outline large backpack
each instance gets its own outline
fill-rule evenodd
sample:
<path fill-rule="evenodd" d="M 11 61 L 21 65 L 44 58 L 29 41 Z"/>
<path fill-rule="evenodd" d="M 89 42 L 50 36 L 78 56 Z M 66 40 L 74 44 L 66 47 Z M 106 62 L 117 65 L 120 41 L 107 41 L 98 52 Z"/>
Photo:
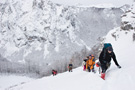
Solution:
<path fill-rule="evenodd" d="M 103 48 L 104 50 L 111 46 L 111 47 L 113 46 L 109 43 L 104 43 L 104 47 Z"/>
<path fill-rule="evenodd" d="M 108 47 L 112 47 L 111 43 L 104 43 L 103 52 L 104 52 L 103 56 L 104 60 L 106 55 L 106 50 Z"/>

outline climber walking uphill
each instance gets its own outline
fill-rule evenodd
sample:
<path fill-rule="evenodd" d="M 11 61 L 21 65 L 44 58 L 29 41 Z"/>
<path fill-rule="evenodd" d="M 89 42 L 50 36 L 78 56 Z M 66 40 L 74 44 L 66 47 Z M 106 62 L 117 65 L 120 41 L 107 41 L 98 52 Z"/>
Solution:
<path fill-rule="evenodd" d="M 93 73 L 94 71 L 95 60 L 93 55 L 89 55 L 89 57 L 87 61 L 86 62 L 86 70 L 89 72 L 91 72 L 91 69 Z"/>
<path fill-rule="evenodd" d="M 57 71 L 53 69 L 52 71 L 52 75 L 55 76 L 57 73 Z"/>
<path fill-rule="evenodd" d="M 110 67 L 111 63 L 111 58 L 113 58 L 113 60 L 118 68 L 122 68 L 121 67 L 118 63 L 116 59 L 115 53 L 113 51 L 112 45 L 109 43 L 105 43 L 101 53 L 100 54 L 99 59 L 101 66 L 102 71 L 101 76 L 101 78 L 105 80 L 105 76 L 106 70 Z"/>
<path fill-rule="evenodd" d="M 70 72 L 72 72 L 73 65 L 71 61 L 68 66 L 69 73 Z"/>
<path fill-rule="evenodd" d="M 86 62 L 89 58 L 89 56 L 87 56 L 87 59 L 83 59 L 82 65 L 83 67 L 83 71 L 86 71 Z"/>

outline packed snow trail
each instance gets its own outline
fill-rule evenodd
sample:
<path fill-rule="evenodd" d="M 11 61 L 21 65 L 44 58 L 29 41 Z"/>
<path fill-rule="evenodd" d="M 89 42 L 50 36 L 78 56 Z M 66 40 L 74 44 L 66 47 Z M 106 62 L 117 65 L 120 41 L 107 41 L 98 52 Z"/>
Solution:
<path fill-rule="evenodd" d="M 113 67 L 109 69 L 107 73 L 106 80 L 102 80 L 98 74 L 98 72 L 95 74 L 91 72 L 86 72 L 82 70 L 82 67 L 78 67 L 80 68 L 74 69 L 74 71 L 70 73 L 68 72 L 63 73 L 56 76 L 45 77 L 41 79 L 37 80 L 36 80 L 33 82 L 13 88 L 12 88 L 8 90 L 85 90 L 83 89 L 88 90 L 126 90 L 130 88 L 132 88 L 129 90 L 133 90 L 135 88 L 134 83 L 135 78 L 132 77 L 135 77 L 131 75 L 133 75 L 132 70 L 125 69 L 124 67 L 121 69 L 116 68 L 118 67 Z M 126 71 L 127 73 L 124 72 Z"/>
<path fill-rule="evenodd" d="M 35 79 L 24 76 L 12 75 L 14 74 L 10 75 L 12 74 L 8 74 L 4 73 L 6 74 L 0 74 L 0 90 L 9 90 L 9 88 L 12 88 L 18 86 L 22 84 L 26 84 L 24 83 L 29 82 L 35 80 Z"/>

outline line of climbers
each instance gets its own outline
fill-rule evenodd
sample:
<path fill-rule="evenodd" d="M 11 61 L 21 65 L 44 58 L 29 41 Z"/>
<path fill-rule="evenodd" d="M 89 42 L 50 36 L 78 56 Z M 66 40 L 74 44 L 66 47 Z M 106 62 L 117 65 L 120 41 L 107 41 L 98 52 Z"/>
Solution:
<path fill-rule="evenodd" d="M 100 67 L 102 71 L 101 74 L 101 78 L 105 80 L 105 75 L 106 71 L 110 66 L 111 64 L 111 60 L 112 58 L 115 64 L 118 68 L 122 68 L 121 67 L 118 63 L 116 59 L 115 53 L 113 51 L 112 45 L 109 43 L 104 43 L 104 46 L 100 54 L 99 59 L 99 60 L 96 64 L 97 68 L 98 66 L 100 70 Z M 91 72 L 91 71 L 95 73 L 94 67 L 95 65 L 95 58 L 93 54 L 92 54 L 88 56 L 87 55 L 87 59 L 84 59 L 82 63 L 83 67 L 83 70 L 86 71 Z M 68 66 L 69 73 L 70 72 L 72 72 L 73 65 L 72 62 L 72 60 Z M 56 75 L 54 72 L 53 75 Z"/>
<path fill-rule="evenodd" d="M 101 67 L 102 72 L 101 70 L 101 77 L 104 81 L 105 79 L 105 75 L 108 68 L 109 68 L 111 64 L 111 60 L 112 58 L 116 66 L 120 69 L 121 67 L 118 63 L 114 52 L 113 51 L 112 45 L 109 43 L 104 43 L 104 46 L 99 56 L 99 60 L 96 64 L 97 67 L 99 67 L 99 70 Z M 88 59 L 84 59 L 83 63 L 84 67 L 83 70 L 86 70 L 90 72 L 90 71 L 95 72 L 94 68 L 95 64 L 95 60 L 94 55 L 88 55 L 90 56 L 86 58 Z M 100 69 L 99 71 L 100 73 Z"/>
<path fill-rule="evenodd" d="M 68 66 L 69 67 L 67 67 L 69 72 L 72 72 L 73 66 L 72 62 L 70 62 Z M 52 69 L 54 70 L 52 70 L 52 74 L 54 77 L 57 73 L 57 70 Z"/>
<path fill-rule="evenodd" d="M 95 58 L 93 54 L 88 56 L 87 55 L 87 59 L 84 59 L 82 65 L 83 63 L 83 70 L 86 71 L 91 72 L 91 71 L 95 73 L 94 67 L 95 65 Z M 71 61 L 68 66 L 68 71 L 71 72 L 72 72 L 73 66 L 72 61 Z M 57 74 L 57 70 L 52 70 L 52 74 L 53 76 Z"/>

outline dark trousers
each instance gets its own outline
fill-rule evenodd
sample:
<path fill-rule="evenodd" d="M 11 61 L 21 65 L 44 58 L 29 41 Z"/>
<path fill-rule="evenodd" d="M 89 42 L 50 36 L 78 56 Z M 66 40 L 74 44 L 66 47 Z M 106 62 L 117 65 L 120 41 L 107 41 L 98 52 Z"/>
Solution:
<path fill-rule="evenodd" d="M 90 66 L 88 66 L 88 72 L 91 72 Z M 94 65 L 92 71 L 93 73 L 94 71 Z"/>
<path fill-rule="evenodd" d="M 102 73 L 105 73 L 108 68 L 110 67 L 111 63 L 103 63 L 105 64 L 101 64 Z"/>
<path fill-rule="evenodd" d="M 72 67 L 70 65 L 69 70 L 69 72 L 72 72 Z"/>
<path fill-rule="evenodd" d="M 88 68 L 88 72 L 90 72 L 91 71 L 89 65 Z"/>

